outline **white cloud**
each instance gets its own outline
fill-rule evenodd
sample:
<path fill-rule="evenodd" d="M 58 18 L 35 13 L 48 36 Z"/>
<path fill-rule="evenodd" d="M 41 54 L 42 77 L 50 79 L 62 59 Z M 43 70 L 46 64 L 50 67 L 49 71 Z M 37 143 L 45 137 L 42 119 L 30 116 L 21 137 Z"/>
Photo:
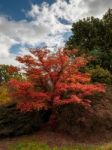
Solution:
<path fill-rule="evenodd" d="M 15 55 L 10 54 L 10 48 L 15 44 L 19 44 L 23 47 L 26 45 L 31 45 L 29 46 L 35 47 L 40 44 L 43 43 L 48 47 L 52 48 L 55 47 L 60 47 L 64 46 L 65 34 L 65 33 L 70 32 L 71 26 L 73 22 L 84 17 L 86 17 L 93 14 L 97 16 L 101 16 L 102 13 L 104 13 L 101 9 L 102 7 L 104 11 L 106 9 L 110 6 L 104 2 L 104 0 L 74 0 L 69 0 L 69 3 L 65 0 L 57 0 L 52 4 L 50 5 L 44 2 L 42 5 L 32 5 L 31 10 L 30 9 L 27 13 L 26 11 L 26 17 L 30 18 L 30 21 L 27 21 L 27 18 L 23 20 L 19 21 L 10 20 L 6 17 L 4 16 L 0 16 L 0 38 L 1 36 L 0 40 L 0 64 L 1 62 L 8 63 L 14 63 L 13 59 L 15 58 Z M 20 53 L 24 55 L 27 51 L 22 48 Z M 111 7 L 112 4 L 112 0 L 107 0 L 110 2 L 108 2 Z M 95 8 L 91 6 L 94 4 Z M 96 11 L 98 12 L 96 15 Z M 64 23 L 67 22 L 67 24 Z"/>
<path fill-rule="evenodd" d="M 60 47 L 64 46 L 64 36 L 65 32 L 70 32 L 71 26 L 73 21 L 75 21 L 79 18 L 83 17 L 83 13 L 85 12 L 86 14 L 87 9 L 85 8 L 82 9 L 83 5 L 81 6 L 80 7 L 81 0 L 70 0 L 68 4 L 67 1 L 63 0 L 57 0 L 56 2 L 51 5 L 44 3 L 40 6 L 36 5 L 32 5 L 32 9 L 27 13 L 27 16 L 32 18 L 35 25 L 42 24 L 43 26 L 45 25 L 48 29 L 48 33 L 47 38 L 43 38 L 42 41 L 42 42 L 46 43 L 47 46 L 51 48 L 52 47 Z M 68 24 L 64 23 L 67 22 L 68 22 Z"/>
<path fill-rule="evenodd" d="M 8 18 L 6 18 L 0 17 L 0 33 L 5 35 L 6 36 L 7 36 L 12 39 L 13 39 L 19 43 L 20 42 L 22 44 L 27 44 L 27 43 L 32 45 L 36 43 L 37 43 L 38 39 L 42 37 L 45 37 L 43 36 L 47 33 L 48 29 L 47 30 L 46 26 L 40 25 L 42 24 L 35 25 L 33 21 L 29 22 L 25 21 L 27 20 L 17 21 L 18 22 L 11 20 L 9 22 Z"/>
<path fill-rule="evenodd" d="M 84 15 L 89 15 L 87 14 L 99 17 L 102 17 L 102 13 L 103 14 L 108 10 L 106 9 L 112 8 L 112 0 L 83 0 L 84 5 L 87 6 L 88 10 L 88 12 Z"/>
<path fill-rule="evenodd" d="M 4 64 L 13 65 L 15 66 L 20 65 L 18 61 L 16 61 L 16 56 L 12 55 L 9 56 L 11 57 L 1 57 L 0 60 L 0 64 Z"/>
<path fill-rule="evenodd" d="M 7 36 L 1 33 L 0 34 L 0 38 L 1 36 L 0 41 L 0 58 L 3 57 L 1 58 L 8 57 L 9 57 L 10 54 L 8 50 L 9 49 L 12 47 L 10 46 L 16 43 L 13 39 L 11 39 Z"/>
<path fill-rule="evenodd" d="M 0 63 L 7 63 L 7 61 L 9 65 L 10 62 L 6 60 L 10 59 L 11 63 L 14 63 L 14 61 L 11 61 L 15 58 L 10 54 L 10 49 L 13 45 L 17 44 L 24 45 L 26 44 L 34 46 L 36 44 L 41 41 L 41 39 L 47 35 L 48 31 L 47 27 L 40 24 L 38 25 L 36 25 L 32 22 L 34 21 L 28 22 L 25 20 L 19 21 L 17 22 L 12 20 L 8 20 L 8 18 L 1 16 L 3 17 L 0 17 L 0 49 Z"/>

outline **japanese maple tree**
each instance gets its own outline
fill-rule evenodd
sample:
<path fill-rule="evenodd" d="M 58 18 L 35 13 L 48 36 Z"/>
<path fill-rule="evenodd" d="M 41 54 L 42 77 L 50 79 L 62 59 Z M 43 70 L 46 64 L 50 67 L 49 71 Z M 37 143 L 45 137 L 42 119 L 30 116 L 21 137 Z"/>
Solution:
<path fill-rule="evenodd" d="M 71 52 L 67 52 L 66 50 L 61 49 L 56 52 L 52 52 L 46 49 L 32 49 L 31 51 L 30 49 L 31 55 L 18 56 L 17 59 L 20 63 L 24 64 L 22 69 L 23 69 L 26 75 L 27 79 L 26 81 L 19 81 L 14 79 L 9 82 L 10 86 L 12 90 L 11 94 L 17 100 L 18 104 L 18 108 L 19 108 L 23 111 L 30 111 L 34 109 L 46 109 L 50 108 L 52 109 L 57 106 L 72 103 L 78 103 L 83 105 L 88 108 L 91 104 L 90 105 L 90 100 L 87 99 L 87 96 L 92 94 L 95 92 L 104 92 L 105 90 L 103 85 L 99 84 L 92 84 L 90 75 L 86 73 L 80 71 L 82 67 L 83 67 L 87 64 L 89 60 L 83 57 L 69 57 L 71 56 Z M 72 51 L 72 53 L 76 52 L 77 51 Z"/>

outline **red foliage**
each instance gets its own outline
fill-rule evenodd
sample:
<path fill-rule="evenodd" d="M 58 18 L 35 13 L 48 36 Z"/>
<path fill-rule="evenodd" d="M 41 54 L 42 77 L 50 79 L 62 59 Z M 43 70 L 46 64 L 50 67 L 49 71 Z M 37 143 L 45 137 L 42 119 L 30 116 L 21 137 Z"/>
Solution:
<path fill-rule="evenodd" d="M 11 65 L 11 66 L 8 67 L 7 72 L 11 74 L 12 74 L 19 71 L 20 70 L 16 67 Z"/>
<path fill-rule="evenodd" d="M 80 68 L 85 66 L 88 62 L 88 60 L 83 57 L 78 57 L 74 58 L 70 57 L 68 52 L 64 50 L 60 50 L 55 53 L 51 53 L 49 50 L 45 50 L 35 49 L 36 50 L 31 50 L 31 55 L 26 55 L 21 57 L 17 57 L 17 60 L 25 65 L 24 70 L 26 73 L 27 78 L 28 76 L 28 81 L 21 82 L 16 80 L 12 80 L 10 81 L 10 85 L 13 89 L 13 96 L 15 96 L 20 100 L 18 103 L 18 107 L 23 111 L 29 111 L 33 109 L 43 109 L 51 108 L 55 106 L 72 103 L 79 103 L 85 106 L 86 107 L 90 106 L 90 101 L 85 97 L 92 94 L 95 92 L 104 92 L 105 90 L 103 85 L 98 84 L 94 85 L 90 83 L 91 79 L 89 74 L 83 73 L 80 70 Z"/>

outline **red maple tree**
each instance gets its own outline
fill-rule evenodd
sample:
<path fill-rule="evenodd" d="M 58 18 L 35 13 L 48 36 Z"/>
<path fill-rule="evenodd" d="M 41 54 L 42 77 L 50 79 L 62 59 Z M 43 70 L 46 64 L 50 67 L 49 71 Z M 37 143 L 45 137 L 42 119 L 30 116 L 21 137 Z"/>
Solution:
<path fill-rule="evenodd" d="M 87 96 L 92 94 L 95 92 L 104 92 L 105 90 L 103 85 L 99 84 L 92 84 L 90 75 L 86 73 L 80 71 L 82 67 L 84 67 L 88 62 L 87 58 L 81 57 L 69 57 L 71 56 L 70 52 L 62 49 L 54 53 L 46 49 L 35 49 L 30 51 L 31 55 L 20 56 L 16 58 L 19 62 L 24 64 L 23 68 L 25 72 L 27 79 L 26 81 L 22 81 L 12 80 L 9 82 L 10 86 L 12 89 L 12 96 L 16 98 L 18 101 L 18 108 L 19 108 L 23 111 L 30 111 L 34 109 L 44 109 L 53 108 L 60 105 L 72 103 L 78 103 L 83 105 L 86 107 L 90 106 L 90 102 L 91 101 L 86 98 Z"/>

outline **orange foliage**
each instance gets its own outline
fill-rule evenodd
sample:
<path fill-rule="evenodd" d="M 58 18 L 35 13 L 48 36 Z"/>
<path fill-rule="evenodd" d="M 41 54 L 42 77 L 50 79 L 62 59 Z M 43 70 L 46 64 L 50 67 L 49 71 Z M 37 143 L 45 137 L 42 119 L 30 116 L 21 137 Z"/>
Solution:
<path fill-rule="evenodd" d="M 18 104 L 18 108 L 19 108 L 23 111 L 29 111 L 33 109 L 45 109 L 52 108 L 55 106 L 72 103 L 79 103 L 85 106 L 86 107 L 90 106 L 90 101 L 85 97 L 92 94 L 95 92 L 104 92 L 105 90 L 103 85 L 99 84 L 94 85 L 90 83 L 91 79 L 90 75 L 85 73 L 80 72 L 80 68 L 85 66 L 88 62 L 88 60 L 83 57 L 78 57 L 74 58 L 70 57 L 68 52 L 62 49 L 57 51 L 56 53 L 52 53 L 48 50 L 44 49 L 40 50 L 41 49 L 33 49 L 35 50 L 31 50 L 31 55 L 26 55 L 21 57 L 17 57 L 17 60 L 25 65 L 24 70 L 26 73 L 27 78 L 28 76 L 28 81 L 21 82 L 16 80 L 11 80 L 9 83 L 13 90 L 12 95 L 16 97 L 19 101 Z"/>

